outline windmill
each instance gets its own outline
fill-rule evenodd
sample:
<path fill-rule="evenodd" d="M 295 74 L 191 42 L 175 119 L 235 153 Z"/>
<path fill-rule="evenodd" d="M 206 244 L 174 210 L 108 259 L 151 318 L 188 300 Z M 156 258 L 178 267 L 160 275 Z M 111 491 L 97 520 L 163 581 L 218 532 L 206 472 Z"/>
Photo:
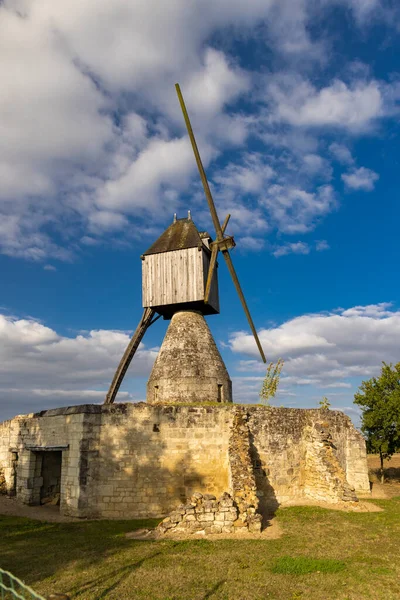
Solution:
<path fill-rule="evenodd" d="M 118 366 L 105 400 L 105 404 L 113 403 L 128 367 L 147 329 L 162 316 L 171 321 L 148 383 L 147 398 L 149 402 L 167 401 L 171 398 L 189 402 L 205 399 L 227 402 L 232 401 L 230 379 L 203 315 L 219 313 L 217 270 L 217 256 L 221 252 L 230 273 L 264 364 L 266 359 L 238 279 L 229 251 L 236 245 L 233 237 L 225 234 L 230 215 L 226 217 L 222 225 L 219 220 L 179 84 L 175 84 L 176 89 L 203 186 L 215 231 L 215 240 L 206 232 L 199 232 L 193 222 L 189 211 L 187 219 L 178 219 L 174 215 L 174 221 L 142 256 L 143 315 Z"/>

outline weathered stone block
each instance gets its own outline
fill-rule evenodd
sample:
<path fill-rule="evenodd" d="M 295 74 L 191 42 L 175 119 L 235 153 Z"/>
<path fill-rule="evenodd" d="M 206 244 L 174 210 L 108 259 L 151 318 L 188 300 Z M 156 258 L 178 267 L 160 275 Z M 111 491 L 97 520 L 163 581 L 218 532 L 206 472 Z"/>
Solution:
<path fill-rule="evenodd" d="M 214 521 L 214 513 L 206 513 L 201 516 L 201 522 L 209 522 Z M 199 515 L 199 519 L 200 521 L 200 517 Z"/>
<path fill-rule="evenodd" d="M 191 514 L 187 514 L 189 515 L 185 515 L 183 518 L 184 521 L 196 521 L 196 519 L 195 515 Z"/>

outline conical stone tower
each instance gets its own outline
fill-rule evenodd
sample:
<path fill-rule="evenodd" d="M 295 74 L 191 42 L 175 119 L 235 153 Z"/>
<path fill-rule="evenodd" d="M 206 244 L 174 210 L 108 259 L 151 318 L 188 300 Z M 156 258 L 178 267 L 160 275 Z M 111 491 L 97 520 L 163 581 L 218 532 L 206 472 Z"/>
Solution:
<path fill-rule="evenodd" d="M 179 403 L 200 404 L 206 402 L 219 402 L 223 403 L 232 402 L 232 384 L 227 370 L 204 317 L 201 312 L 187 311 L 178 311 L 173 315 L 147 384 L 147 403 Z"/>

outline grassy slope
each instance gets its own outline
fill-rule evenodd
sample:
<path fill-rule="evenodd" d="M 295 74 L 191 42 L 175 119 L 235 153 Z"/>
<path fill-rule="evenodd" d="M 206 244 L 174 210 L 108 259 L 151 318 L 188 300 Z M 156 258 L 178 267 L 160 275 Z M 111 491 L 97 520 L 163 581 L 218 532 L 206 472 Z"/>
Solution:
<path fill-rule="evenodd" d="M 154 525 L 155 521 L 109 521 L 53 524 L 12 517 L 0 517 L 0 566 L 11 571 L 43 594 L 59 591 L 81 600 L 107 599 L 186 600 L 227 599 L 244 600 L 261 599 L 293 600 L 298 599 L 329 600 L 400 599 L 400 498 L 373 501 L 385 509 L 379 513 L 347 513 L 311 507 L 293 507 L 278 510 L 277 517 L 285 533 L 279 540 L 211 541 L 206 540 L 146 542 L 126 539 L 124 533 L 140 527 Z"/>

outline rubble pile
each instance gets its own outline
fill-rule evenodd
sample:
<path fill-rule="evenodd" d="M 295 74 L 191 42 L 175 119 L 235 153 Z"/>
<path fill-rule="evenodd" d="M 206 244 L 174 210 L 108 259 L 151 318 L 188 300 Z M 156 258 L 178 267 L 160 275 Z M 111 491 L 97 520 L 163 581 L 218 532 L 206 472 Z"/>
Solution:
<path fill-rule="evenodd" d="M 261 529 L 261 516 L 256 514 L 254 509 L 249 508 L 245 514 L 241 514 L 231 495 L 225 492 L 218 500 L 211 494 L 194 493 L 187 504 L 183 504 L 179 506 L 167 517 L 158 525 L 158 532 L 162 534 L 171 533 L 198 533 L 211 534 L 234 533 L 240 529 L 243 531 L 245 528 L 252 532 L 259 532 Z"/>

